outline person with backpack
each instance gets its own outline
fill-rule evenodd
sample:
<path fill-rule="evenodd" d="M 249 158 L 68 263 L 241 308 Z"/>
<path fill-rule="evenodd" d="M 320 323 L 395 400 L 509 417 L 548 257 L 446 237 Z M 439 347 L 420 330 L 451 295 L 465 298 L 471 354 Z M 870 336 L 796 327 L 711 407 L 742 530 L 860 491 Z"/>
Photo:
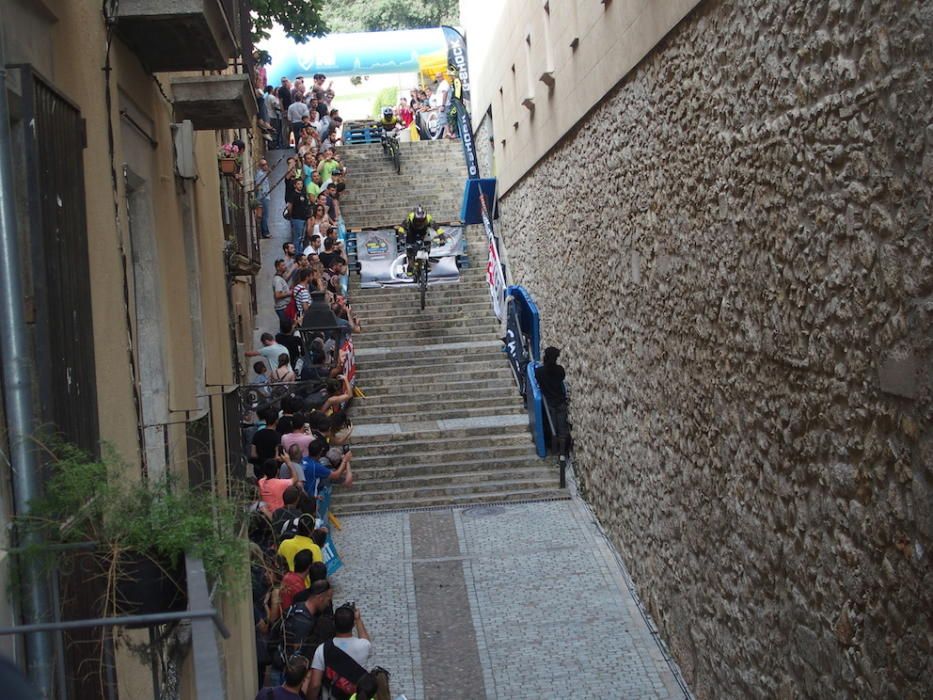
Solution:
<path fill-rule="evenodd" d="M 323 689 L 322 700 L 348 700 L 357 690 L 356 685 L 367 672 L 366 668 L 372 649 L 372 645 L 359 611 L 352 602 L 338 608 L 334 613 L 334 638 L 323 643 L 315 650 L 311 665 L 310 683 L 307 697 L 314 700 Z M 357 637 L 352 633 L 356 627 Z"/>
<path fill-rule="evenodd" d="M 303 656 L 292 656 L 285 665 L 282 685 L 271 688 L 261 688 L 255 700 L 304 700 L 304 695 L 300 692 L 309 671 L 309 663 L 307 658 Z"/>
<path fill-rule="evenodd" d="M 315 580 L 308 588 L 295 595 L 293 604 L 284 613 L 278 635 L 278 645 L 273 662 L 279 668 L 285 668 L 288 659 L 296 655 L 304 656 L 310 659 L 316 647 L 333 638 L 334 630 L 333 616 L 329 613 L 333 593 L 328 580 Z"/>

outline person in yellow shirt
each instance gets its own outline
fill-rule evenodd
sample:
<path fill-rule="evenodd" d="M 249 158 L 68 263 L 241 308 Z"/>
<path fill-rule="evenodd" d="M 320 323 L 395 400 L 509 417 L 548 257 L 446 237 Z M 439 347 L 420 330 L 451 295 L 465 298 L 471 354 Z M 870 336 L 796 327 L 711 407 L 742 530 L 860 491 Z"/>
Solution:
<path fill-rule="evenodd" d="M 284 558 L 287 563 L 289 571 L 294 571 L 294 557 L 300 550 L 311 550 L 313 562 L 324 562 L 320 546 L 313 541 L 311 537 L 314 527 L 314 521 L 313 516 L 305 514 L 299 517 L 296 534 L 292 538 L 283 540 L 277 550 L 278 554 Z"/>

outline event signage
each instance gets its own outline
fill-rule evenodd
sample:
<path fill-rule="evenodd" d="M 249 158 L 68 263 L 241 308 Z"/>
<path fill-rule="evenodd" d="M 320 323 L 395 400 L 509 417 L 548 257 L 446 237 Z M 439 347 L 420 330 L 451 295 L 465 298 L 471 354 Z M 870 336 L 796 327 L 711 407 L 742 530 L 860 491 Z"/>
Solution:
<path fill-rule="evenodd" d="M 448 66 L 451 73 L 461 82 L 462 86 L 459 92 L 455 92 L 456 97 L 464 103 L 470 101 L 470 79 L 468 62 L 467 58 L 466 41 L 459 31 L 449 26 L 441 26 L 447 43 L 448 57 Z"/>
<path fill-rule="evenodd" d="M 322 73 L 328 77 L 407 73 L 418 73 L 432 76 L 450 65 L 458 67 L 467 63 L 465 41 L 452 28 L 435 28 L 355 33 L 334 33 L 319 37 L 312 37 L 301 44 L 274 30 L 272 38 L 260 42 L 259 48 L 266 50 L 274 58 L 266 71 L 275 84 L 282 77 L 294 78 L 301 75 L 309 82 L 313 73 Z"/>
<path fill-rule="evenodd" d="M 524 397 L 526 391 L 525 387 L 526 377 L 525 369 L 528 362 L 528 355 L 525 348 L 525 339 L 520 326 L 518 305 L 513 298 L 509 297 L 506 303 L 507 308 L 506 315 L 506 334 L 504 340 L 506 352 L 519 388 L 519 393 Z"/>
<path fill-rule="evenodd" d="M 506 286 L 502 268 L 495 242 L 494 240 L 489 242 L 488 249 L 487 278 L 494 312 L 497 318 L 501 321 L 503 317 L 505 292 Z"/>
<path fill-rule="evenodd" d="M 360 288 L 367 288 L 401 285 L 414 285 L 413 279 L 407 276 L 405 266 L 407 261 L 404 246 L 399 246 L 394 228 L 362 231 L 357 234 L 357 254 L 360 265 Z M 457 256 L 463 252 L 464 239 L 462 226 L 442 227 L 445 242 L 443 246 L 434 245 L 431 249 L 431 263 L 429 277 L 429 283 L 460 281 L 460 274 L 457 264 Z"/>
<path fill-rule="evenodd" d="M 458 123 L 458 129 L 463 150 L 469 179 L 479 179 L 479 173 L 478 160 L 472 128 L 471 118 L 462 100 L 456 96 L 458 82 L 456 78 L 454 79 L 455 86 L 454 90 L 455 94 L 451 99 L 451 104 L 456 110 L 456 115 Z"/>

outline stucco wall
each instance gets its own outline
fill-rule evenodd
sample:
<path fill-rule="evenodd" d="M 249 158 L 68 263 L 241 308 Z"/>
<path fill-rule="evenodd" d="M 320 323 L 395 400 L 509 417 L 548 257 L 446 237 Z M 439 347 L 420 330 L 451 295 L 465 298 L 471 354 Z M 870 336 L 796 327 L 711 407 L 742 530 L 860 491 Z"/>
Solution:
<path fill-rule="evenodd" d="M 931 612 L 933 608 L 933 403 L 931 397 L 933 246 L 929 219 L 933 174 L 931 63 L 933 2 L 709 0 L 700 4 L 563 143 L 516 184 L 502 201 L 502 226 L 515 280 L 531 289 L 541 310 L 544 340 L 562 346 L 571 386 L 579 471 L 586 494 L 613 535 L 645 600 L 698 697 L 930 697 L 933 692 Z"/>

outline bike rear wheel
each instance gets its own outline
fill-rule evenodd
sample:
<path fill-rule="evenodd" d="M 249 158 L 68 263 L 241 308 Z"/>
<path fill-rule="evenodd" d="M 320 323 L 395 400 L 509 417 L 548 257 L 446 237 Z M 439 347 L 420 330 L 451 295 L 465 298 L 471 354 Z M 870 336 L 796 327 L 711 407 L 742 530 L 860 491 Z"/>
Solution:
<path fill-rule="evenodd" d="M 392 157 L 395 170 L 397 174 L 400 174 L 400 150 L 399 146 L 396 142 L 391 148 L 392 152 Z"/>

